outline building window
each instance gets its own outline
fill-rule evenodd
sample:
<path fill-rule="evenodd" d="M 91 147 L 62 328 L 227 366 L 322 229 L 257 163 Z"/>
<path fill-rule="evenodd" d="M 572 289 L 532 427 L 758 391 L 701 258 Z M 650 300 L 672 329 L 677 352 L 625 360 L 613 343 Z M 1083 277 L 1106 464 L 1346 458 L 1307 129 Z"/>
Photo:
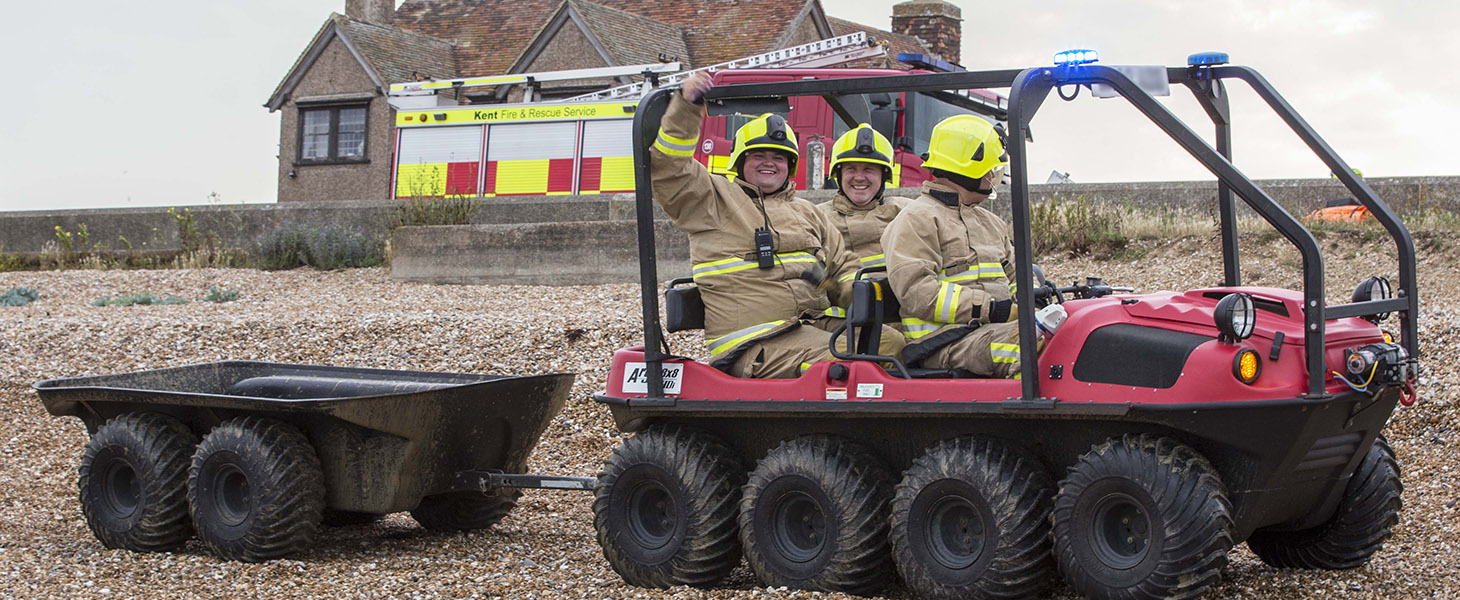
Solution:
<path fill-rule="evenodd" d="M 366 140 L 367 106 L 361 105 L 300 108 L 300 140 L 299 163 L 311 163 L 366 162 Z"/>

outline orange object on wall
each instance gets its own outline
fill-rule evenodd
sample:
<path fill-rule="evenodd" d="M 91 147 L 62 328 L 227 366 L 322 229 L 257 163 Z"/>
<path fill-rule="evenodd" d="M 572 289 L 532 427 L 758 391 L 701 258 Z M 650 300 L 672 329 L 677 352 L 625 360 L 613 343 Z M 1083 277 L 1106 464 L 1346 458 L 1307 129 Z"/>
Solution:
<path fill-rule="evenodd" d="M 1360 204 L 1338 204 L 1331 201 L 1328 206 L 1313 211 L 1306 216 L 1304 220 L 1313 221 L 1321 221 L 1333 223 L 1358 223 L 1371 218 L 1368 208 Z"/>

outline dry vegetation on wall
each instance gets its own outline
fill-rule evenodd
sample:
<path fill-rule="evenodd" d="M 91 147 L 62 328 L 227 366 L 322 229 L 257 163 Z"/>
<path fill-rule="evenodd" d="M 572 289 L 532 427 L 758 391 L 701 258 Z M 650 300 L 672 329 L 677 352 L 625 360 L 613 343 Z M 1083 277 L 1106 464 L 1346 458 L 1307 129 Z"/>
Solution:
<path fill-rule="evenodd" d="M 84 222 L 73 231 L 56 225 L 55 238 L 35 262 L 28 264 L 20 255 L 8 254 L 0 244 L 0 271 L 85 269 L 92 270 L 236 267 L 280 270 L 306 266 L 324 270 L 378 266 L 390 263 L 386 241 L 348 228 L 332 225 L 283 224 L 255 240 L 247 249 L 227 248 L 222 242 L 243 227 L 236 214 L 219 224 L 200 225 L 190 209 L 169 209 L 182 250 L 172 253 L 144 252 L 143 248 L 163 245 L 160 234 L 141 244 L 119 237 L 114 244 L 93 240 Z M 1194 208 L 1094 202 L 1082 197 L 1056 197 L 1031 205 L 1030 220 L 1036 256 L 1091 256 L 1108 259 L 1138 258 L 1137 242 L 1209 235 L 1216 230 L 1217 218 L 1214 207 Z M 470 224 L 482 201 L 476 197 L 421 197 L 402 200 L 389 217 L 388 230 L 406 226 L 456 225 Z M 1439 231 L 1460 231 L 1460 217 L 1445 211 L 1427 211 L 1403 216 L 1411 228 Z M 1360 224 L 1309 224 L 1318 237 L 1336 231 L 1359 230 L 1371 237 L 1386 235 L 1375 222 Z M 1243 206 L 1238 215 L 1238 230 L 1271 237 L 1278 234 Z"/>
<path fill-rule="evenodd" d="M 103 549 L 83 523 L 76 491 L 77 464 L 88 435 L 78 420 L 51 418 L 28 385 L 47 378 L 130 371 L 228 359 L 416 370 L 514 374 L 571 372 L 579 374 L 569 402 L 530 459 L 531 472 L 593 477 L 620 437 L 605 409 L 588 398 L 603 389 L 612 351 L 642 341 L 638 287 L 631 284 L 580 287 L 448 286 L 393 282 L 383 268 L 334 271 L 207 269 L 20 272 L 0 273 L 0 291 L 20 287 L 38 289 L 38 300 L 21 307 L 0 307 L 0 480 L 0 577 L 10 598 L 546 598 L 846 599 L 850 596 L 765 589 L 743 565 L 718 589 L 645 590 L 625 586 L 607 564 L 596 545 L 587 494 L 531 490 L 505 521 L 488 531 L 456 534 L 427 532 L 402 513 L 372 524 L 326 529 L 312 548 L 295 557 L 261 564 L 229 563 L 214 559 L 196 540 L 177 553 L 145 554 Z M 1423 303 L 1419 326 L 1424 362 L 1417 406 L 1397 410 L 1386 430 L 1404 471 L 1404 510 L 1394 536 L 1368 565 L 1347 572 L 1273 570 L 1240 545 L 1212 598 L 1272 599 L 1460 598 L 1460 466 L 1456 466 L 1456 407 L 1460 400 L 1460 303 L 1450 291 L 1460 286 L 1460 252 L 1451 230 L 1416 232 Z M 1062 283 L 1093 274 L 1143 292 L 1208 285 L 1221 278 L 1219 247 L 1209 233 L 1173 241 L 1132 239 L 1118 260 L 1056 254 L 1042 261 L 1051 278 Z M 1346 301 L 1354 284 L 1373 274 L 1396 277 L 1391 244 L 1364 244 L 1369 230 L 1321 231 L 1330 302 Z M 1243 237 L 1244 276 L 1251 285 L 1298 286 L 1298 255 L 1282 241 L 1249 233 Z M 194 298 L 210 286 L 239 292 L 234 302 L 97 308 L 92 300 L 137 290 Z M 674 334 L 670 341 L 675 352 L 703 353 L 699 334 Z M 906 600 L 909 594 L 895 586 L 882 597 Z M 1059 587 L 1053 598 L 1073 598 L 1068 587 Z"/>

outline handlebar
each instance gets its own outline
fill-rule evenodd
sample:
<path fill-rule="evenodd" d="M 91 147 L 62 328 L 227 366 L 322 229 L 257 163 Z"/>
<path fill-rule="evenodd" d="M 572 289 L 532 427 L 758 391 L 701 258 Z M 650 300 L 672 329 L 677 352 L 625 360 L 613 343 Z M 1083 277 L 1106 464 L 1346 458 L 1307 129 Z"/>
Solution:
<path fill-rule="evenodd" d="M 1069 286 L 1055 286 L 1052 282 L 1044 281 L 1042 285 L 1033 291 L 1034 297 L 1038 300 L 1046 300 L 1053 296 L 1056 302 L 1063 303 L 1067 294 L 1072 296 L 1076 299 L 1089 299 L 1098 298 L 1117 293 L 1128 293 L 1136 291 L 1132 287 L 1116 286 L 1111 286 L 1098 277 L 1091 276 L 1083 283 L 1076 282 Z"/>

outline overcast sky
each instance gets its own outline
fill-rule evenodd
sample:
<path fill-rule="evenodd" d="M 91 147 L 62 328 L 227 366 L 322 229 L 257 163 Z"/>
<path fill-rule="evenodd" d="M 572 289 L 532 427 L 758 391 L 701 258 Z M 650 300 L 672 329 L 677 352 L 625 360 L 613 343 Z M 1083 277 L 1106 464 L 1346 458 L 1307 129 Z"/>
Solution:
<path fill-rule="evenodd" d="M 275 202 L 279 115 L 261 106 L 331 11 L 343 12 L 344 0 L 154 1 L 126 3 L 84 1 L 12 3 L 0 28 L 0 51 L 7 59 L 11 88 L 0 95 L 5 115 L 0 135 L 0 210 L 206 204 L 212 195 L 222 202 Z M 1094 47 L 1105 64 L 1183 64 L 1190 53 L 1214 50 L 1229 52 L 1234 63 L 1256 67 L 1349 163 L 1369 176 L 1460 175 L 1460 81 L 1453 58 L 1460 56 L 1460 38 L 1451 31 L 1460 18 L 1460 3 L 1449 0 L 1047 0 L 979 3 L 963 0 L 963 64 L 971 68 L 1014 68 L 1048 64 L 1055 51 Z M 1091 100 L 1084 92 L 1076 102 L 1048 101 L 1032 125 L 1036 141 L 1030 148 L 1030 179 L 1039 184 L 1056 168 L 1079 182 L 1212 179 L 1210 175 L 1122 100 Z M 1233 86 L 1235 163 L 1256 178 L 1326 177 L 1328 170 L 1241 84 Z M 822 0 L 830 15 L 888 29 L 893 0 Z M 1165 101 L 1204 136 L 1211 127 L 1187 92 L 1179 90 Z"/>

